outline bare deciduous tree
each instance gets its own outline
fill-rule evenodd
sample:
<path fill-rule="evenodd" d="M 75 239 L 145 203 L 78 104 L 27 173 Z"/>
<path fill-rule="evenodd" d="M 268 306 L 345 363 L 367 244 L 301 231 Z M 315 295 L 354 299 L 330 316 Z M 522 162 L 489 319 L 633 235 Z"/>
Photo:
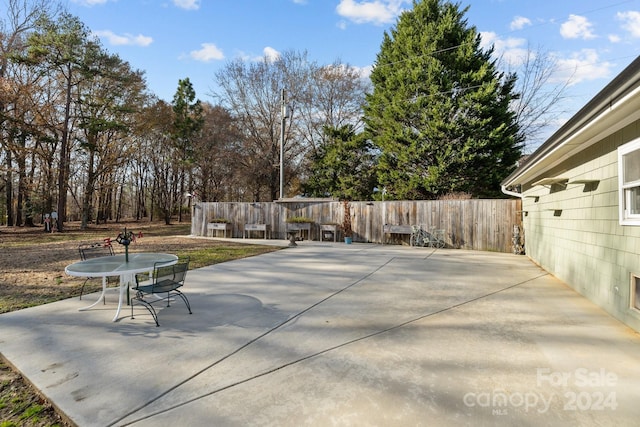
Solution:
<path fill-rule="evenodd" d="M 243 133 L 240 166 L 246 180 L 245 184 L 254 200 L 259 200 L 263 198 L 274 199 L 278 197 L 279 169 L 279 157 L 281 101 L 281 89 L 288 88 L 288 93 L 295 93 L 290 88 L 295 87 L 300 90 L 302 78 L 294 79 L 307 72 L 308 68 L 298 54 L 288 53 L 274 60 L 267 57 L 258 62 L 249 63 L 239 59 L 232 61 L 216 74 L 217 82 L 221 89 L 216 95 L 224 106 L 234 114 Z M 294 139 L 289 124 L 289 132 L 285 131 L 285 156 L 291 161 L 298 150 L 299 141 Z M 289 98 L 290 104 L 296 104 L 297 99 L 294 95 Z"/>
<path fill-rule="evenodd" d="M 194 141 L 194 159 L 203 159 L 194 163 L 194 188 L 192 188 L 202 200 L 215 201 L 230 200 L 235 190 L 240 187 L 238 183 L 239 171 L 236 166 L 241 159 L 241 154 L 239 150 L 240 132 L 236 125 L 236 122 L 228 111 L 222 107 L 204 103 L 203 107 L 204 119 L 203 128 L 199 138 Z"/>
<path fill-rule="evenodd" d="M 566 98 L 565 94 L 570 80 L 559 82 L 554 79 L 557 69 L 557 62 L 551 54 L 540 49 L 536 51 L 528 49 L 526 54 L 521 63 L 514 72 L 517 74 L 516 89 L 520 97 L 512 102 L 512 108 L 516 113 L 517 121 L 525 142 L 525 151 L 531 151 L 540 144 L 544 132 L 550 128 L 554 121 L 567 111 L 563 108 L 563 102 Z"/>
<path fill-rule="evenodd" d="M 162 100 L 150 99 L 148 105 L 144 105 L 139 112 L 132 134 L 133 141 L 137 148 L 132 155 L 132 182 L 136 192 L 135 197 L 136 204 L 135 211 L 137 219 L 147 216 L 150 220 L 154 219 L 157 210 L 164 216 L 160 205 L 162 201 L 161 196 L 170 202 L 170 198 L 165 192 L 158 196 L 159 189 L 169 184 L 160 181 L 161 176 L 157 176 L 157 171 L 162 171 L 161 152 L 171 147 L 170 143 L 173 117 L 171 106 Z"/>
<path fill-rule="evenodd" d="M 278 197 L 279 169 L 279 149 L 281 130 L 281 90 L 286 89 L 286 103 L 289 107 L 290 115 L 286 122 L 284 159 L 285 171 L 285 184 L 290 190 L 297 191 L 300 185 L 299 180 L 307 174 L 307 159 L 325 139 L 324 127 L 357 126 L 361 123 L 362 105 L 368 84 L 356 69 L 336 61 L 332 65 L 322 66 L 307 59 L 307 53 L 287 51 L 275 59 L 265 57 L 262 61 L 253 63 L 237 59 L 227 64 L 215 77 L 221 90 L 215 95 L 237 120 L 239 128 L 243 130 L 241 166 L 252 200 L 272 200 Z"/>
<path fill-rule="evenodd" d="M 7 15 L 0 17 L 0 92 L 6 95 L 17 91 L 16 84 L 8 75 L 9 71 L 10 59 L 14 53 L 22 51 L 25 46 L 25 40 L 29 32 L 34 29 L 36 22 L 44 16 L 55 16 L 59 11 L 59 5 L 46 0 L 4 0 L 3 4 Z M 12 143 L 4 125 L 7 104 L 5 96 L 0 96 L 0 144 L 4 151 L 5 168 L 4 183 L 7 218 L 7 223 L 12 225 L 16 222 L 21 223 L 20 215 L 14 216 L 13 201 L 13 156 L 7 145 Z M 17 203 L 19 211 L 22 207 L 22 200 Z M 26 187 L 18 185 L 19 191 L 24 191 Z M 19 194 L 19 198 L 24 195 Z"/>
<path fill-rule="evenodd" d="M 332 64 L 318 67 L 314 72 L 310 87 L 311 97 L 299 106 L 299 125 L 301 129 L 301 135 L 307 142 L 311 151 L 315 153 L 319 144 L 325 141 L 326 137 L 325 128 L 340 128 L 344 126 L 350 126 L 359 131 L 362 125 L 362 108 L 365 101 L 365 93 L 370 90 L 371 85 L 368 79 L 363 78 L 359 70 L 337 60 Z"/>

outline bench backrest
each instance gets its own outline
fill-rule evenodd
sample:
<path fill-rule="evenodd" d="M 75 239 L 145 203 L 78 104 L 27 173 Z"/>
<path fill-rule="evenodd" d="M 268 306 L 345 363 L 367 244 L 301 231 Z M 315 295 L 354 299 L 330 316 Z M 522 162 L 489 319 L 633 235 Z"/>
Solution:
<path fill-rule="evenodd" d="M 81 260 L 85 260 L 93 258 L 108 256 L 113 256 L 114 254 L 113 247 L 102 242 L 98 242 L 94 243 L 84 244 L 79 245 L 79 251 Z"/>

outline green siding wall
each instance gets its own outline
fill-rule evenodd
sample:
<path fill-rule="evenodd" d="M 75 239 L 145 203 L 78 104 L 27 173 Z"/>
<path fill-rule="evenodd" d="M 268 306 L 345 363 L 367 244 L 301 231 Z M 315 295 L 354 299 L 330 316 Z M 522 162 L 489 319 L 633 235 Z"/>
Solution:
<path fill-rule="evenodd" d="M 567 186 L 525 186 L 523 205 L 523 221 L 526 237 L 526 250 L 531 259 L 620 320 L 640 332 L 640 311 L 630 308 L 632 274 L 640 275 L 640 226 L 623 226 L 619 224 L 618 211 L 618 180 L 617 147 L 640 137 L 640 124 L 636 122 L 583 151 L 533 181 L 549 177 L 561 177 L 569 179 Z M 570 183 L 577 180 L 593 180 L 590 184 Z"/>

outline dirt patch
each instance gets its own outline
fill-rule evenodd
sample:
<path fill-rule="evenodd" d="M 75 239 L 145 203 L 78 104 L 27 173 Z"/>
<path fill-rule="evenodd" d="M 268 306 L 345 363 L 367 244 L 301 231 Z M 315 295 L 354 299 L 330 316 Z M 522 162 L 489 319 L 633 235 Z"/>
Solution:
<path fill-rule="evenodd" d="M 40 304 L 48 300 L 72 296 L 78 292 L 85 279 L 68 276 L 63 272 L 66 266 L 80 259 L 78 245 L 82 243 L 101 242 L 105 239 L 110 238 L 116 253 L 124 252 L 124 247 L 113 241 L 123 226 L 119 225 L 109 228 L 105 227 L 83 231 L 72 229 L 68 232 L 57 234 L 45 233 L 39 229 L 29 228 L 0 228 L 0 300 L 5 300 L 5 304 L 0 305 L 0 313 L 14 310 L 19 308 L 20 301 L 31 300 L 27 306 Z M 187 232 L 185 227 L 163 229 L 158 225 L 153 233 L 148 234 L 143 231 L 142 236 L 129 246 L 129 252 L 167 252 L 174 253 L 185 249 L 194 250 L 219 246 L 220 242 L 184 236 L 173 236 L 161 235 L 165 232 L 180 231 Z M 138 230 L 137 229 L 134 224 L 131 229 Z"/>

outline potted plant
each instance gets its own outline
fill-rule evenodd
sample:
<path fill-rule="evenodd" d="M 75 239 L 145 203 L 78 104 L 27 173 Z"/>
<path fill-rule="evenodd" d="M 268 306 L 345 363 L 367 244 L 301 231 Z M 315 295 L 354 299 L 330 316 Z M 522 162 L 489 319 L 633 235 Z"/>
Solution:
<path fill-rule="evenodd" d="M 214 223 L 222 223 L 227 224 L 225 223 L 230 223 L 230 221 L 228 219 L 220 217 L 216 217 L 218 218 L 214 218 L 209 222 Z"/>
<path fill-rule="evenodd" d="M 344 238 L 346 244 L 351 244 L 353 235 L 351 220 L 350 206 L 348 201 L 344 199 L 343 204 L 343 218 L 342 227 Z"/>
<path fill-rule="evenodd" d="M 292 224 L 293 224 L 314 223 L 315 221 L 311 218 L 306 217 L 302 216 L 295 216 L 287 218 L 286 222 Z"/>
<path fill-rule="evenodd" d="M 302 216 L 293 216 L 286 219 L 287 225 L 287 232 L 300 232 L 302 237 L 302 231 L 305 230 L 307 231 L 307 236 L 310 240 L 311 227 L 311 223 L 312 224 L 316 222 L 311 218 L 306 217 Z"/>

